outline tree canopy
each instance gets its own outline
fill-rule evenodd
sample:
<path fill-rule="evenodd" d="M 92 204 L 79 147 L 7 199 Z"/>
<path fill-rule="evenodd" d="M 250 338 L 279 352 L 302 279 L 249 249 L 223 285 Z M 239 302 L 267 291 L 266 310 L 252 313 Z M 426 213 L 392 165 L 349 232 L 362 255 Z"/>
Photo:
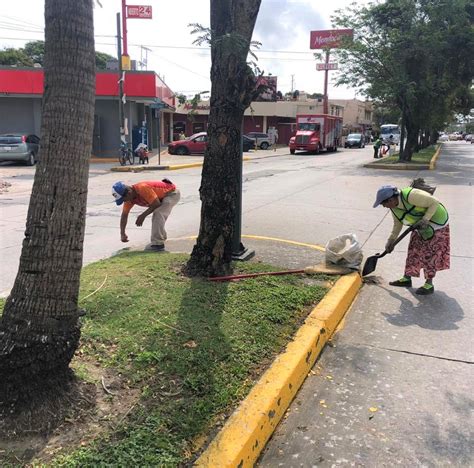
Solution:
<path fill-rule="evenodd" d="M 27 42 L 23 48 L 7 48 L 0 51 L 0 65 L 12 66 L 29 67 L 34 66 L 34 64 L 44 65 L 44 59 L 45 43 L 41 40 L 36 40 L 38 41 Z M 106 53 L 95 51 L 95 57 L 96 69 L 101 70 L 105 70 L 107 61 L 116 58 Z"/>
<path fill-rule="evenodd" d="M 402 117 L 402 125 L 407 131 L 407 143 L 401 157 L 408 160 L 418 148 L 421 134 L 431 136 L 444 127 L 454 112 L 466 112 L 472 105 L 472 97 L 469 91 L 473 75 L 472 54 L 474 43 L 474 34 L 471 26 L 473 11 L 468 0 L 389 0 L 380 4 L 370 4 L 362 8 L 355 4 L 350 8 L 336 12 L 333 18 L 335 27 L 354 28 L 354 40 L 345 42 L 344 47 L 335 51 L 340 63 L 340 70 L 337 83 L 351 86 L 388 108 L 398 108 Z"/>

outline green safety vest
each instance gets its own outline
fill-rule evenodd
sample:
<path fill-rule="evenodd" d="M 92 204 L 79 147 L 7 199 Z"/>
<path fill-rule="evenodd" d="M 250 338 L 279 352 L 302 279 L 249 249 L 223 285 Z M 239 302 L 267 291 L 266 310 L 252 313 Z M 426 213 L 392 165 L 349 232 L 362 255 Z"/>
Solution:
<path fill-rule="evenodd" d="M 402 202 L 403 208 L 391 208 L 391 211 L 400 222 L 406 225 L 412 225 L 422 219 L 426 212 L 427 208 L 418 207 L 408 202 L 409 195 L 413 189 L 412 187 L 408 187 L 401 190 L 400 197 Z M 436 226 L 445 226 L 448 222 L 449 217 L 446 209 L 440 202 L 435 212 L 429 222 Z M 434 235 L 435 229 L 430 225 L 425 229 L 418 232 L 424 240 L 430 240 Z"/>

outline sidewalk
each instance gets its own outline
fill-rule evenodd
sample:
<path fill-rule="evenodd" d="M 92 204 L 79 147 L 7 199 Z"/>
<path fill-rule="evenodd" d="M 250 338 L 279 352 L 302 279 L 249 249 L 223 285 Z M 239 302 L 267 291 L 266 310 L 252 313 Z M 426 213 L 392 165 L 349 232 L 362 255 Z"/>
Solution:
<path fill-rule="evenodd" d="M 374 284 L 366 284 L 346 317 L 344 328 L 336 335 L 332 347 L 327 347 L 306 380 L 283 421 L 275 432 L 260 460 L 259 466 L 271 468 L 277 467 L 402 466 L 473 466 L 474 456 L 472 410 L 474 406 L 472 387 L 474 380 L 474 347 L 472 337 L 474 318 L 472 276 L 474 270 L 473 253 L 473 214 L 471 181 L 474 174 L 473 151 L 466 147 L 445 145 L 438 166 L 439 172 L 420 171 L 419 175 L 438 187 L 436 194 L 448 208 L 452 233 L 451 270 L 439 273 L 435 280 L 436 293 L 431 296 L 421 297 L 414 294 L 414 289 L 393 288 L 387 282 L 402 275 L 407 245 L 405 240 L 393 254 L 378 262 Z M 380 237 L 388 234 L 388 223 L 372 229 L 385 231 L 369 238 L 364 248 L 366 257 L 378 251 Z M 415 288 L 421 284 L 423 279 L 415 279 Z"/>

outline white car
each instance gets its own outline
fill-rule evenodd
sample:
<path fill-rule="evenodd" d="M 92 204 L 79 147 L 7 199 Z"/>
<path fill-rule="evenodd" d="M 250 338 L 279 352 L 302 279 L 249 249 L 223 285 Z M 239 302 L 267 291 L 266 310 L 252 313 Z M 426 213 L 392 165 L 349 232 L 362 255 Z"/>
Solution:
<path fill-rule="evenodd" d="M 438 141 L 442 142 L 447 141 L 449 141 L 449 136 L 445 134 L 442 134 L 438 139 Z"/>

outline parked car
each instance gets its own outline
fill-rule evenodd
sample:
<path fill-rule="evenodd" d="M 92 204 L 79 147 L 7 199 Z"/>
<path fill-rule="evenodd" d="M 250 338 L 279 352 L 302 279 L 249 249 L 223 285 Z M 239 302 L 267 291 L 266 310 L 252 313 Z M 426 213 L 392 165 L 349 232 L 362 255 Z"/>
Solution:
<path fill-rule="evenodd" d="M 464 138 L 466 142 L 472 142 L 472 140 L 474 135 L 470 134 L 466 134 Z"/>
<path fill-rule="evenodd" d="M 5 161 L 24 162 L 26 165 L 33 166 L 37 160 L 40 140 L 36 135 L 15 134 L 6 134 L 0 135 L 0 161 Z"/>
<path fill-rule="evenodd" d="M 438 141 L 443 142 L 447 141 L 449 140 L 449 136 L 445 134 L 443 134 L 439 136 Z"/>
<path fill-rule="evenodd" d="M 185 155 L 192 154 L 203 154 L 207 147 L 207 141 L 208 141 L 206 132 L 201 132 L 192 135 L 184 140 L 181 140 L 170 142 L 168 146 L 168 150 L 169 154 Z"/>
<path fill-rule="evenodd" d="M 255 139 L 249 137 L 245 135 L 242 136 L 242 141 L 243 151 L 246 152 L 250 151 L 252 149 L 253 151 L 256 147 L 256 143 Z"/>
<path fill-rule="evenodd" d="M 264 150 L 269 148 L 272 144 L 269 136 L 267 133 L 254 132 L 250 132 L 245 135 L 246 136 L 255 140 L 257 146 L 262 149 Z"/>
<path fill-rule="evenodd" d="M 208 141 L 207 132 L 199 132 L 183 140 L 174 141 L 168 144 L 168 150 L 169 154 L 183 155 L 194 154 L 203 154 L 207 147 Z M 255 140 L 244 135 L 243 136 L 243 151 L 248 151 L 251 149 L 255 149 Z"/>
<path fill-rule="evenodd" d="M 363 134 L 358 133 L 354 133 L 348 135 L 344 144 L 345 149 L 346 148 L 354 148 L 352 147 L 364 148 L 365 146 L 365 138 Z"/>

